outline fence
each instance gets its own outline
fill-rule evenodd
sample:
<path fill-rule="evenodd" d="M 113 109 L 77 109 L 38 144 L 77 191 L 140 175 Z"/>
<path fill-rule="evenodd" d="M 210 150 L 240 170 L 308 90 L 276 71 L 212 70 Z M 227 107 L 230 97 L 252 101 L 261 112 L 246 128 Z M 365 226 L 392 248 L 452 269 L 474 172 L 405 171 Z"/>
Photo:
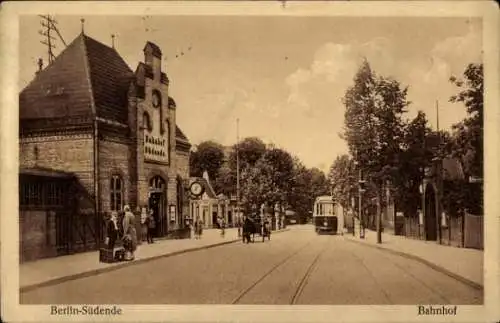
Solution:
<path fill-rule="evenodd" d="M 462 216 L 448 218 L 446 222 L 441 222 L 441 244 L 457 247 L 473 248 L 482 250 L 484 247 L 483 216 L 473 215 L 469 213 L 466 213 Z M 419 223 L 419 217 L 406 217 L 404 223 L 404 233 L 406 237 L 421 240 L 425 240 L 424 225 Z"/>
<path fill-rule="evenodd" d="M 54 208 L 49 210 L 36 210 L 24 209 L 19 211 L 20 257 L 21 262 L 62 255 L 65 255 L 97 249 L 105 234 L 104 225 L 104 220 L 102 216 L 97 216 L 92 212 L 73 213 L 63 208 Z"/>
<path fill-rule="evenodd" d="M 464 240 L 463 238 L 464 247 L 468 248 L 483 249 L 484 247 L 484 220 L 483 216 L 474 215 L 466 212 L 465 214 L 464 233 Z"/>
<path fill-rule="evenodd" d="M 441 229 L 442 239 L 442 244 L 457 247 L 462 247 L 462 227 L 463 217 L 451 217 L 447 219 L 446 223 L 442 223 Z"/>

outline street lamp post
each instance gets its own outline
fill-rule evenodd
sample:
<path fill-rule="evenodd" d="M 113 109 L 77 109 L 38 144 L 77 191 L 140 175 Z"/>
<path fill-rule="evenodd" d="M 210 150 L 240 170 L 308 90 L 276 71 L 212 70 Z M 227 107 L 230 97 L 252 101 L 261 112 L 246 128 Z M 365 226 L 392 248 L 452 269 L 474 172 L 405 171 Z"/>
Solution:
<path fill-rule="evenodd" d="M 377 243 L 380 244 L 382 243 L 382 231 L 381 233 L 382 228 L 382 224 L 381 205 L 381 193 L 378 187 L 377 188 L 377 215 L 376 213 L 377 219 L 377 223 L 376 227 L 377 231 Z"/>
<path fill-rule="evenodd" d="M 237 178 L 237 211 L 238 217 L 237 215 L 238 221 L 238 237 L 241 237 L 241 232 L 242 220 L 240 204 L 240 184 L 239 163 L 239 118 L 236 120 L 237 124 L 237 130 L 236 128 L 237 133 L 236 154 L 236 158 Z"/>
<path fill-rule="evenodd" d="M 359 176 L 358 185 L 359 183 L 358 198 L 358 209 L 359 221 L 360 239 L 364 239 L 365 236 L 363 219 L 362 200 L 362 195 L 365 191 L 365 181 L 363 180 L 361 167 L 359 167 L 358 176 Z M 354 164 L 359 166 L 360 163 L 357 160 Z"/>

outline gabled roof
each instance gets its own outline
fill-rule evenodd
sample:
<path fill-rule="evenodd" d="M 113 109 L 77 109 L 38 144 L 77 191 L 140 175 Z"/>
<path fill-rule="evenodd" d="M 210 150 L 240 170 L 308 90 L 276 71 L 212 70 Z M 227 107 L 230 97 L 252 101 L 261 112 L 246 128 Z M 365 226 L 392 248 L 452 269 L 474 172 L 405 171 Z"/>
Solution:
<path fill-rule="evenodd" d="M 176 138 L 179 139 L 183 140 L 187 142 L 189 142 L 188 138 L 186 136 L 178 126 L 176 124 Z"/>
<path fill-rule="evenodd" d="M 446 180 L 464 180 L 465 176 L 462 168 L 460 163 L 457 159 L 453 158 L 444 158 L 443 161 L 443 178 Z"/>
<path fill-rule="evenodd" d="M 116 50 L 87 36 L 82 33 L 49 65 L 37 75 L 33 81 L 20 93 L 20 119 L 65 117 L 80 115 L 91 115 L 95 111 L 99 117 L 127 124 L 128 112 L 127 114 L 128 105 L 127 92 L 134 75 L 132 71 L 121 57 Z"/>
<path fill-rule="evenodd" d="M 155 44 L 150 41 L 147 41 L 146 46 L 145 44 L 144 51 L 146 51 L 149 47 L 151 50 L 153 55 L 157 57 L 161 58 L 162 54 L 161 49 Z"/>

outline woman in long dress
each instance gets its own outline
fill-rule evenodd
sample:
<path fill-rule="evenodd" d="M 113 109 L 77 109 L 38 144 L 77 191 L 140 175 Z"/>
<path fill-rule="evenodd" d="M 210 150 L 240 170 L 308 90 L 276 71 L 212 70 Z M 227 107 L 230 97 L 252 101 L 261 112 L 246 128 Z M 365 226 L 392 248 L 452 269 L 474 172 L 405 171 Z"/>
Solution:
<path fill-rule="evenodd" d="M 147 210 L 144 206 L 141 210 L 141 241 L 146 241 L 148 237 L 147 235 L 148 233 L 148 225 L 147 221 L 148 217 Z M 149 243 L 149 240 L 148 241 Z"/>
<path fill-rule="evenodd" d="M 113 251 L 114 249 L 115 243 L 118 237 L 119 231 L 118 225 L 117 212 L 113 211 L 111 214 L 110 218 L 106 224 L 106 229 L 107 233 L 105 241 L 105 243 L 107 246 L 108 250 L 109 250 Z"/>
<path fill-rule="evenodd" d="M 134 253 L 137 247 L 137 235 L 135 225 L 135 217 L 128 205 L 127 204 L 124 208 L 125 215 L 123 221 L 124 243 L 124 248 L 126 252 L 125 255 L 125 260 L 129 261 L 134 259 Z"/>

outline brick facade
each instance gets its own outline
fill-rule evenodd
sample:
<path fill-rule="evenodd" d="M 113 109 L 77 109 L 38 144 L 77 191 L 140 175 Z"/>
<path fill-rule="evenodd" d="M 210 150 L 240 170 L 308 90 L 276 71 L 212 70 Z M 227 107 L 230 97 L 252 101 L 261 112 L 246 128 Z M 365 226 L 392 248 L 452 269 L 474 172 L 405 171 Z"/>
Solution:
<path fill-rule="evenodd" d="M 129 165 L 130 157 L 130 152 L 129 145 L 125 143 L 108 140 L 101 140 L 99 143 L 99 181 L 100 201 L 101 205 L 100 209 L 106 212 L 110 210 L 110 189 L 112 175 L 119 175 L 123 180 L 124 188 L 124 192 L 131 192 L 131 185 Z M 131 199 L 133 198 L 132 194 L 124 194 L 124 198 L 123 205 L 130 204 L 135 204 Z"/>
<path fill-rule="evenodd" d="M 117 200 L 112 190 L 121 192 L 121 206 L 129 204 L 134 212 L 137 208 L 151 206 L 150 194 L 159 194 L 158 190 L 151 187 L 151 179 L 159 177 L 166 183 L 162 196 L 162 207 L 156 210 L 165 225 L 162 235 L 183 227 L 189 203 L 184 195 L 185 189 L 184 184 L 189 180 L 189 159 L 190 143 L 176 124 L 176 104 L 169 95 L 169 79 L 161 69 L 161 51 L 155 44 L 148 42 L 144 49 L 144 63 L 140 62 L 134 74 L 115 50 L 81 34 L 44 70 L 39 72 L 35 78 L 20 94 L 20 169 L 35 169 L 39 168 L 64 171 L 73 174 L 78 183 L 74 194 L 78 195 L 72 202 L 71 211 L 76 220 L 79 214 L 95 214 L 96 207 L 100 215 L 109 213 L 112 208 L 112 198 Z M 77 239 L 77 237 L 59 237 L 55 225 L 51 224 L 47 209 L 30 213 L 29 208 L 21 216 L 20 231 L 23 249 L 29 259 L 53 254 L 55 239 Z M 35 104 L 40 97 L 47 106 L 52 106 L 51 114 L 44 115 Z M 58 82 L 58 75 L 72 75 L 76 78 L 84 78 L 78 82 Z M 111 187 L 113 175 L 121 179 L 120 189 Z M 94 221 L 96 226 L 91 232 L 98 240 L 99 221 Z M 72 109 L 78 105 L 77 115 L 71 115 Z M 50 94 L 46 88 L 56 88 L 55 94 Z M 175 218 L 170 217 L 169 211 L 175 209 Z M 81 99 L 87 95 L 85 105 Z M 97 178 L 97 187 L 93 184 Z"/>
<path fill-rule="evenodd" d="M 90 192 L 94 192 L 94 182 L 93 171 L 94 167 L 93 148 L 93 139 L 90 133 L 76 135 L 70 134 L 53 136 L 45 136 L 41 135 L 20 139 L 19 163 L 21 168 L 28 168 L 39 167 L 75 173 L 82 185 Z"/>

